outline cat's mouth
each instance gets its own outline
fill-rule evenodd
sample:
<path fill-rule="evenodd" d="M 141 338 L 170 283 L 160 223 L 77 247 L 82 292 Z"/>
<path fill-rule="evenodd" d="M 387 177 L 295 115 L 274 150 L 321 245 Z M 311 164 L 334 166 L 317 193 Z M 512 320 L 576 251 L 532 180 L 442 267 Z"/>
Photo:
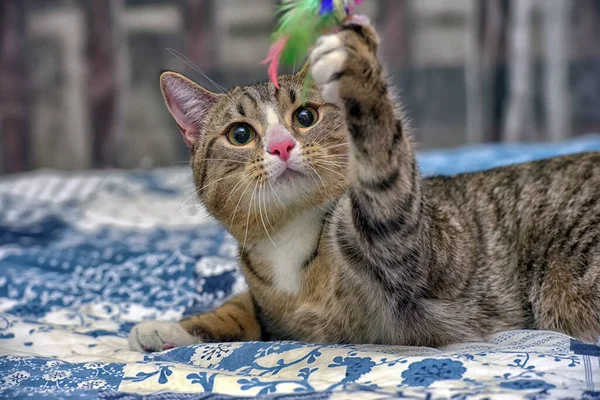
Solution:
<path fill-rule="evenodd" d="M 281 184 L 292 182 L 303 177 L 305 175 L 304 174 L 295 170 L 288 168 L 287 167 L 275 180 L 275 182 Z"/>

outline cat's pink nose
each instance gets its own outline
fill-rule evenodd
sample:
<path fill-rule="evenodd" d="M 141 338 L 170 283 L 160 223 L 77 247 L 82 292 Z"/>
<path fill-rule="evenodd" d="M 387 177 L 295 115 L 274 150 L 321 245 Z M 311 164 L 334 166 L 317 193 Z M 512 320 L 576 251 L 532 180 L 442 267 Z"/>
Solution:
<path fill-rule="evenodd" d="M 284 161 L 288 161 L 290 151 L 295 147 L 295 143 L 291 140 L 287 139 L 282 141 L 270 144 L 267 151 L 271 154 L 277 155 L 279 157 Z"/>

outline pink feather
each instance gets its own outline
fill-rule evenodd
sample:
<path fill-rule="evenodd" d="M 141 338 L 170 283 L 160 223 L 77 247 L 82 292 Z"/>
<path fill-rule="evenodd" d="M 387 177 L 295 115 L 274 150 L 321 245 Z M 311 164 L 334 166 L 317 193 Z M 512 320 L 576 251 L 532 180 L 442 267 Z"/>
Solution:
<path fill-rule="evenodd" d="M 269 63 L 268 72 L 268 76 L 278 90 L 280 87 L 278 81 L 278 70 L 280 62 L 280 57 L 283 50 L 289 37 L 285 37 L 278 40 L 272 44 L 270 48 L 266 59 L 261 63 L 265 64 Z"/>

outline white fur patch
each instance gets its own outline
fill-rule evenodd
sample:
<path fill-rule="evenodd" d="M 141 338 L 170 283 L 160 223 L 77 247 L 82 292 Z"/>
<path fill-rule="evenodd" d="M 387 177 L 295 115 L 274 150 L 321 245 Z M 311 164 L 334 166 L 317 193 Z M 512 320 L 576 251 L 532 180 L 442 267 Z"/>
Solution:
<path fill-rule="evenodd" d="M 302 289 L 301 270 L 303 262 L 309 258 L 317 244 L 320 231 L 320 225 L 323 214 L 322 210 L 316 208 L 298 216 L 276 234 L 271 236 L 273 241 L 267 238 L 256 247 L 257 251 L 269 262 L 273 270 L 274 283 L 278 290 L 290 294 L 298 294 Z"/>
<path fill-rule="evenodd" d="M 267 106 L 265 111 L 267 124 L 268 127 L 271 127 L 279 123 L 279 117 L 275 109 L 271 106 Z"/>
<path fill-rule="evenodd" d="M 311 73 L 313 78 L 320 88 L 322 97 L 325 101 L 333 103 L 339 101 L 339 80 L 332 80 L 334 74 L 342 71 L 347 57 L 347 53 L 344 47 L 343 43 L 338 34 L 334 34 L 321 37 L 312 51 L 310 55 L 311 67 Z"/>

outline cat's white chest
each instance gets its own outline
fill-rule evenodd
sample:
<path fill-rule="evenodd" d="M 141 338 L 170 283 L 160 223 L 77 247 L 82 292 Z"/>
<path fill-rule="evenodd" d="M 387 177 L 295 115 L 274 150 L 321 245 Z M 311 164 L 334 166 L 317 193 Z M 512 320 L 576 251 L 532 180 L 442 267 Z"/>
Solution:
<path fill-rule="evenodd" d="M 323 216 L 323 211 L 319 209 L 314 209 L 300 215 L 291 221 L 275 235 L 271 235 L 271 240 L 267 238 L 256 246 L 256 251 L 271 265 L 273 282 L 277 289 L 287 294 L 297 294 L 301 291 L 302 285 L 301 272 L 304 264 L 313 254 L 317 245 Z"/>

